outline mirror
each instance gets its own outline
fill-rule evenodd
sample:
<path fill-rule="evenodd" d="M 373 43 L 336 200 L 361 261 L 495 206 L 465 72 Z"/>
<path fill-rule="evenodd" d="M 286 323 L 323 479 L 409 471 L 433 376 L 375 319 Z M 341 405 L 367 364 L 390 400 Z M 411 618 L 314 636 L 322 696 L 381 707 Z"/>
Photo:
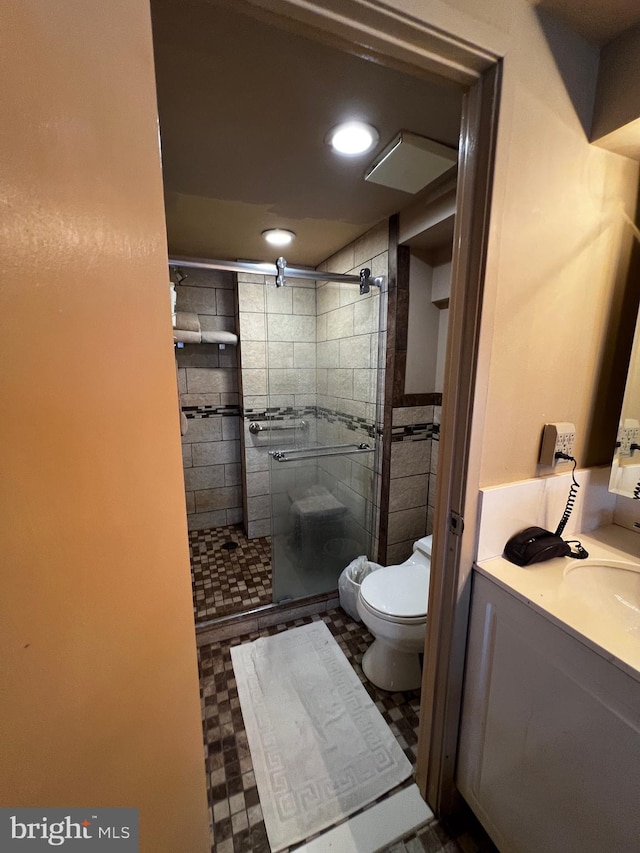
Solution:
<path fill-rule="evenodd" d="M 627 378 L 610 479 L 609 490 L 620 495 L 640 500 L 640 316 L 636 327 Z"/>

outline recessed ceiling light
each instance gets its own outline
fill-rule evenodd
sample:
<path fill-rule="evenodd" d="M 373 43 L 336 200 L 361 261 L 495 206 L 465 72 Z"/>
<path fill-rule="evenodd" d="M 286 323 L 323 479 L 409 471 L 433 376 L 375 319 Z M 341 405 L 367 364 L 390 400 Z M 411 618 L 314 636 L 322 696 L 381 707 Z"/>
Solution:
<path fill-rule="evenodd" d="M 369 152 L 377 144 L 379 137 L 378 131 L 373 127 L 363 122 L 355 121 L 350 121 L 334 127 L 327 136 L 327 141 L 334 151 L 345 156 L 355 156 Z"/>
<path fill-rule="evenodd" d="M 269 244 L 276 246 L 285 246 L 290 244 L 296 236 L 294 232 L 289 230 L 276 228 L 274 229 L 268 229 L 262 232 L 262 236 Z"/>

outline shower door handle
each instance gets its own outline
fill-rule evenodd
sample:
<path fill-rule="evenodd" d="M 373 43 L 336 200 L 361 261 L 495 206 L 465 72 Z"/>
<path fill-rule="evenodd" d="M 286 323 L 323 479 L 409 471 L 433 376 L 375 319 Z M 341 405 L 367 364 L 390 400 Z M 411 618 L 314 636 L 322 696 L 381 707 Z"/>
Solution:
<path fill-rule="evenodd" d="M 274 423 L 270 421 L 263 423 L 255 421 L 251 421 L 249 425 L 249 432 L 253 434 L 257 434 L 264 431 L 279 431 L 297 429 L 306 430 L 309 426 L 308 422 L 303 420 L 288 423 L 286 422 L 280 422 Z"/>
<path fill-rule="evenodd" d="M 294 448 L 283 450 L 277 450 L 269 451 L 269 455 L 275 460 L 279 462 L 287 462 L 313 458 L 321 458 L 330 456 L 360 454 L 373 452 L 375 448 L 365 443 L 357 444 L 353 444 L 337 445 L 313 448 Z"/>

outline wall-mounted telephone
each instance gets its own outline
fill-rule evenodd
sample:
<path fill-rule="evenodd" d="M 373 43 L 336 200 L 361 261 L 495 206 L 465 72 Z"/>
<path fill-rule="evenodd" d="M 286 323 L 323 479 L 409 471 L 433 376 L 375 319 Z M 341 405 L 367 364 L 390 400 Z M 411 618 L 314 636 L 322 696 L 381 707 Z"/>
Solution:
<path fill-rule="evenodd" d="M 536 526 L 529 527 L 511 537 L 506 544 L 504 550 L 504 557 L 511 562 L 521 567 L 559 557 L 567 556 L 577 559 L 584 559 L 588 557 L 588 553 L 577 540 L 564 541 L 561 537 L 572 511 L 579 486 L 575 478 L 576 460 L 568 454 L 557 452 L 556 457 L 564 460 L 573 462 L 572 477 L 572 482 L 564 512 L 555 533 Z M 573 550 L 571 545 L 576 546 Z"/>

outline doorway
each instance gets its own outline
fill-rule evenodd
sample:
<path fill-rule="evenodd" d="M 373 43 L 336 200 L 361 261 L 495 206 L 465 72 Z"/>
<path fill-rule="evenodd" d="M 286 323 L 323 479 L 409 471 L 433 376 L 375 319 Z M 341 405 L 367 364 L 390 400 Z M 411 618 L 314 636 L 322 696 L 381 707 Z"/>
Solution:
<path fill-rule="evenodd" d="M 322 41 L 329 40 L 365 55 L 372 66 L 381 61 L 387 66 L 433 79 L 434 74 L 454 82 L 460 95 L 466 89 L 461 148 L 466 157 L 461 164 L 452 274 L 451 317 L 440 454 L 440 472 L 435 511 L 434 571 L 430 597 L 430 618 L 423 695 L 429 706 L 422 720 L 421 788 L 429 792 L 429 801 L 446 811 L 453 789 L 453 763 L 455 759 L 455 696 L 461 676 L 460 643 L 466 633 L 464 602 L 458 601 L 459 564 L 471 554 L 471 539 L 460 528 L 454 533 L 449 520 L 466 515 L 468 531 L 473 529 L 473 512 L 467 501 L 468 470 L 473 461 L 469 440 L 479 308 L 481 301 L 484 250 L 499 77 L 495 70 L 495 57 L 385 9 L 348 2 L 343 4 L 341 21 L 337 22 L 321 8 L 308 3 L 302 11 L 294 1 L 276 3 L 279 14 L 286 15 L 286 28 L 312 33 Z M 186 210 L 185 221 L 207 222 L 211 207 L 200 200 L 189 209 L 185 199 L 168 196 L 167 205 L 170 229 L 172 211 Z M 387 398 L 379 415 L 383 431 L 392 429 L 393 405 Z M 265 99 L 271 118 L 277 115 L 277 97 Z M 395 260 L 391 259 L 389 274 L 390 290 L 396 280 Z M 254 3 L 242 3 L 242 11 L 255 11 Z M 182 51 L 186 42 L 168 33 Z M 227 207 L 229 223 L 235 208 Z M 383 503 L 385 483 L 381 485 Z"/>
<path fill-rule="evenodd" d="M 364 179 L 369 168 L 401 132 L 450 152 L 444 170 L 454 174 L 463 90 L 389 68 L 263 21 L 243 5 L 191 2 L 187 18 L 183 1 L 155 0 L 152 4 L 170 256 L 271 261 L 281 251 L 288 266 L 318 271 L 315 282 L 286 271 L 286 286 L 276 287 L 275 278 L 252 269 L 236 272 L 178 268 L 177 310 L 195 313 L 205 343 L 186 343 L 178 352 L 183 408 L 190 427 L 183 438 L 188 519 L 201 573 L 205 559 L 213 566 L 209 577 L 197 580 L 206 618 L 251 609 L 268 594 L 265 582 L 252 589 L 247 572 L 238 580 L 247 595 L 233 589 L 232 571 L 225 571 L 225 588 L 220 591 L 216 576 L 221 560 L 230 566 L 240 551 L 224 553 L 217 529 L 240 523 L 249 543 L 270 537 L 273 602 L 334 592 L 341 570 L 360 553 L 381 562 L 405 560 L 425 528 L 388 534 L 388 468 L 380 448 L 388 391 L 385 386 L 390 257 L 389 217 L 425 196 L 433 175 L 412 187 Z M 326 142 L 327 132 L 344 118 L 368 119 L 379 136 L 372 149 L 360 156 L 338 156 Z M 275 252 L 261 239 L 261 231 L 276 225 L 296 234 L 292 244 Z M 238 335 L 238 346 L 218 351 L 209 339 L 217 330 Z M 360 292 L 359 273 L 364 268 L 383 283 Z M 244 548 L 242 537 L 225 529 L 224 536 Z M 206 596 L 223 597 L 222 611 Z"/>

